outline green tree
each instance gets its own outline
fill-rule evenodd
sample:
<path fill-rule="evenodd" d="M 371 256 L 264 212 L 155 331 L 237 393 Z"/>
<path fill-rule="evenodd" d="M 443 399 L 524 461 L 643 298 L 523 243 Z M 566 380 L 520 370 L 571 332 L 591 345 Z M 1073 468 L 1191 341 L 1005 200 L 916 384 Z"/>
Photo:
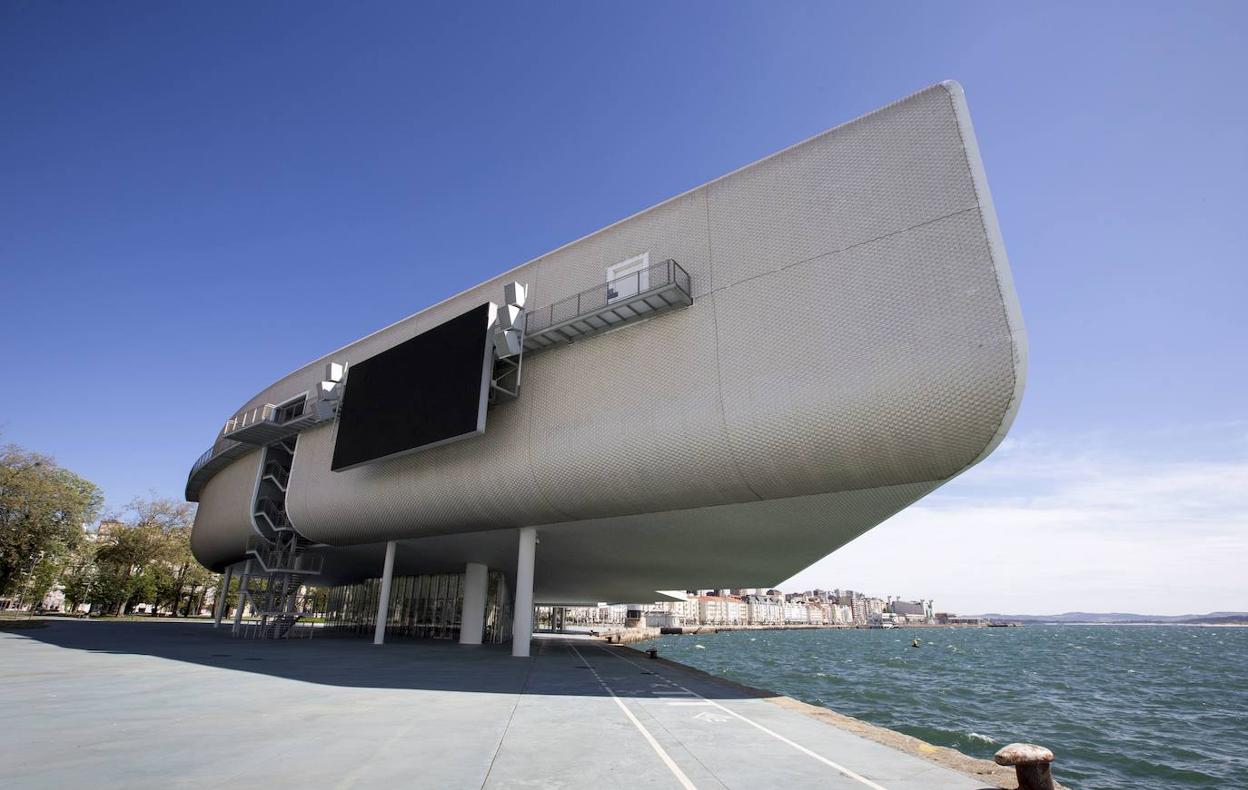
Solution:
<path fill-rule="evenodd" d="M 37 567 L 46 560 L 57 561 L 82 541 L 83 526 L 95 519 L 102 504 L 102 496 L 95 485 L 59 466 L 49 457 L 26 451 L 14 445 L 0 446 L 0 594 L 22 594 L 22 586 L 35 584 Z"/>
<path fill-rule="evenodd" d="M 67 611 L 73 612 L 79 605 L 92 602 L 97 573 L 94 546 L 86 542 L 70 556 L 63 569 L 61 579 L 63 586 Z"/>
<path fill-rule="evenodd" d="M 132 500 L 123 517 L 114 519 L 96 554 L 100 574 L 97 580 L 101 605 L 108 611 L 126 613 L 139 603 L 150 602 L 158 606 L 167 605 L 175 614 L 188 589 L 198 583 L 200 569 L 190 552 L 189 535 L 195 509 L 189 504 L 165 498 Z"/>
<path fill-rule="evenodd" d="M 32 607 L 37 607 L 51 591 L 61 575 L 63 564 L 69 552 L 54 551 L 53 553 L 47 553 L 36 563 L 27 583 L 23 585 L 22 597 L 24 602 Z"/>
<path fill-rule="evenodd" d="M 157 597 L 159 568 L 149 566 L 138 573 L 130 577 L 128 589 L 128 594 L 123 613 L 129 614 L 137 604 L 147 602 L 155 602 Z M 151 614 L 155 615 L 155 606 Z"/>
<path fill-rule="evenodd" d="M 94 612 L 98 606 L 99 612 L 116 614 L 126 605 L 131 593 L 131 569 L 107 562 L 101 562 L 92 581 L 90 602 Z"/>
<path fill-rule="evenodd" d="M 168 607 L 175 616 L 181 613 L 189 616 L 192 608 L 199 609 L 194 604 L 197 594 L 201 597 L 204 589 L 214 578 L 214 574 L 203 568 L 195 558 L 190 547 L 191 520 L 194 512 L 187 507 L 184 517 L 185 523 L 169 527 L 165 535 L 166 540 L 165 557 L 167 571 L 158 594 L 159 601 Z"/>

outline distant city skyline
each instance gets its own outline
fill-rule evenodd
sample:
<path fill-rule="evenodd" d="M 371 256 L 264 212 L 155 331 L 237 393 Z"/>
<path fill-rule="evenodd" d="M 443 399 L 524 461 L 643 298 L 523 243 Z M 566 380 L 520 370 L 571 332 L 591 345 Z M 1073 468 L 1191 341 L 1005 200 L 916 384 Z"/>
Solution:
<path fill-rule="evenodd" d="M 181 498 L 187 470 L 229 414 L 274 377 L 513 265 L 907 93 L 950 77 L 966 88 L 1031 344 L 1027 391 L 1010 437 L 986 462 L 779 586 L 839 587 L 930 598 L 958 613 L 1094 610 L 1163 614 L 1248 609 L 1248 416 L 1244 413 L 1248 226 L 1242 218 L 1248 170 L 1248 105 L 1236 101 L 1247 66 L 1248 5 L 1212 2 L 1193 7 L 1154 3 L 868 7 L 692 3 L 631 9 L 626 17 L 611 6 L 467 9 L 372 5 L 230 6 L 7 5 L 0 30 L 0 96 L 12 122 L 0 127 L 1 307 L 6 386 L 0 389 L 0 439 L 43 453 L 102 487 L 113 509 L 142 494 Z M 315 322 L 283 320 L 282 297 L 324 304 Z"/>

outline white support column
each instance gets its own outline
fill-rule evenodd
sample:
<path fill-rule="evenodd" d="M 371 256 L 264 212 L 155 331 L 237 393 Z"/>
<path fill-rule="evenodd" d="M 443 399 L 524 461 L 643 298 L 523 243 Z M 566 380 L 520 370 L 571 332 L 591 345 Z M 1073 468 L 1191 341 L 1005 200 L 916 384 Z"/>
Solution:
<path fill-rule="evenodd" d="M 387 544 L 380 589 L 374 640 L 374 645 L 380 645 L 384 643 L 384 639 L 388 616 L 388 607 L 391 590 L 393 568 L 396 550 L 396 542 L 390 540 Z"/>
<path fill-rule="evenodd" d="M 469 645 L 482 645 L 486 602 L 488 587 L 488 567 L 483 564 L 470 562 L 466 564 L 463 591 L 463 605 L 459 643 Z"/>
<path fill-rule="evenodd" d="M 214 629 L 220 626 L 224 613 L 233 571 L 233 566 L 227 566 L 221 578 L 220 588 L 218 592 L 214 615 Z"/>
<path fill-rule="evenodd" d="M 243 571 L 241 576 L 236 608 L 232 629 L 232 633 L 237 634 L 240 629 L 243 612 L 246 602 L 246 597 L 244 593 L 248 583 L 250 566 L 250 560 L 247 560 L 244 566 Z"/>
<path fill-rule="evenodd" d="M 516 592 L 514 604 L 512 638 L 512 656 L 517 657 L 528 657 L 530 653 L 530 643 L 533 627 L 533 598 L 534 568 L 536 544 L 536 529 L 532 527 L 522 527 L 519 531 L 518 553 L 516 577 Z"/>

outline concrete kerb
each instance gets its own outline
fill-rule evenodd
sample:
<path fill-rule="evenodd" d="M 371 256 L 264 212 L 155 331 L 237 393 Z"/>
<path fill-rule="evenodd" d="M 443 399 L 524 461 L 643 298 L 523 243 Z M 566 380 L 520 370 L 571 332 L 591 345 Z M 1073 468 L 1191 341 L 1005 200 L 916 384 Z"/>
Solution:
<path fill-rule="evenodd" d="M 990 760 L 975 758 L 951 748 L 933 745 L 918 738 L 875 725 L 855 718 L 772 691 L 750 686 L 662 657 L 651 659 L 645 652 L 629 645 L 610 644 L 609 648 L 628 651 L 642 660 L 659 662 L 665 666 L 692 674 L 733 688 L 747 695 L 762 699 L 777 706 L 803 714 L 871 741 L 935 763 L 941 766 L 984 781 L 1001 790 L 1016 790 L 1018 786 L 1015 769 L 1000 766 Z M 1055 781 L 1056 790 L 1070 790 Z"/>

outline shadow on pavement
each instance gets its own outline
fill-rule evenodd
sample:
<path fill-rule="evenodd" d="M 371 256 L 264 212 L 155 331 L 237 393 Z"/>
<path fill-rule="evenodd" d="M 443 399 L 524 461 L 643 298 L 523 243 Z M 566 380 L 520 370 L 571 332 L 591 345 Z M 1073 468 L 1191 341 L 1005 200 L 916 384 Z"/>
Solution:
<path fill-rule="evenodd" d="M 25 639 L 72 650 L 109 655 L 137 655 L 339 687 L 416 689 L 491 693 L 602 696 L 609 694 L 581 658 L 600 666 L 606 657 L 614 674 L 638 675 L 637 682 L 613 683 L 614 694 L 622 697 L 650 695 L 644 664 L 632 668 L 607 654 L 621 649 L 581 640 L 539 639 L 533 643 L 531 660 L 512 658 L 509 645 L 463 646 L 449 640 L 394 639 L 381 646 L 373 645 L 369 637 L 319 632 L 313 639 L 251 640 L 232 638 L 228 624 L 216 629 L 204 622 L 122 622 L 50 619 L 47 627 L 9 632 L 7 637 Z M 717 680 L 701 692 L 717 699 L 758 698 L 759 692 Z M 630 661 L 640 657 L 629 653 Z"/>

